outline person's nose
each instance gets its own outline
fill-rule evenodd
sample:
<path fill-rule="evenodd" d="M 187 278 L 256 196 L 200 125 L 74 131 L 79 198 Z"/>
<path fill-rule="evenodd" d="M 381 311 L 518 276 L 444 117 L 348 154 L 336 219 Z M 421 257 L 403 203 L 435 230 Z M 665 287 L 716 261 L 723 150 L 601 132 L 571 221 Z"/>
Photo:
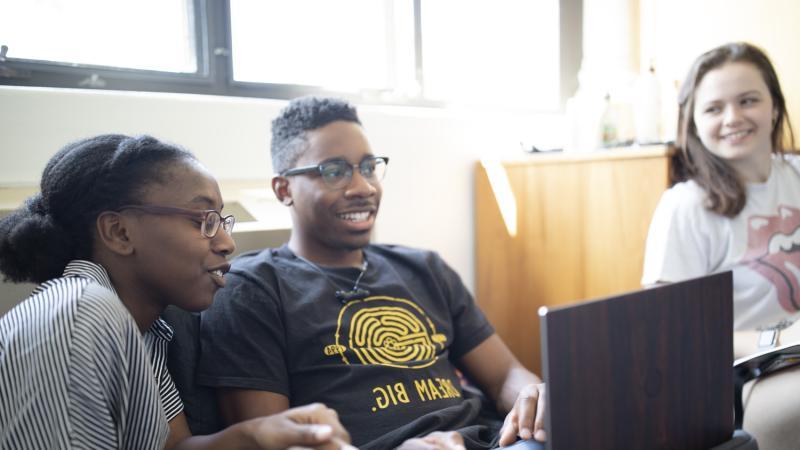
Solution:
<path fill-rule="evenodd" d="M 236 249 L 236 245 L 234 240 L 231 234 L 226 231 L 220 226 L 216 234 L 212 239 L 212 250 L 216 253 L 227 256 L 233 253 Z"/>
<path fill-rule="evenodd" d="M 350 197 L 360 196 L 361 197 L 369 197 L 377 193 L 377 187 L 358 170 L 358 167 L 354 167 L 352 176 L 349 183 L 346 188 L 345 196 Z"/>
<path fill-rule="evenodd" d="M 739 124 L 742 120 L 742 113 L 741 109 L 736 104 L 732 105 L 726 106 L 724 113 L 723 119 L 726 126 L 733 126 Z"/>

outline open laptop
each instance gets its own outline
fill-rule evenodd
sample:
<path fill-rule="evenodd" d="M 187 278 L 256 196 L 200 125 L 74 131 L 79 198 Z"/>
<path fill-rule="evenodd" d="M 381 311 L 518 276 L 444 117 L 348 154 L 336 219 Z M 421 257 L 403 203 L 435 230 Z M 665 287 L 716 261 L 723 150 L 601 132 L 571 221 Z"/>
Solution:
<path fill-rule="evenodd" d="M 543 374 L 547 384 L 548 408 L 546 412 L 547 448 L 555 450 L 597 449 L 708 449 L 729 439 L 733 432 L 733 389 L 732 273 L 727 272 L 669 284 L 569 306 L 540 309 Z"/>

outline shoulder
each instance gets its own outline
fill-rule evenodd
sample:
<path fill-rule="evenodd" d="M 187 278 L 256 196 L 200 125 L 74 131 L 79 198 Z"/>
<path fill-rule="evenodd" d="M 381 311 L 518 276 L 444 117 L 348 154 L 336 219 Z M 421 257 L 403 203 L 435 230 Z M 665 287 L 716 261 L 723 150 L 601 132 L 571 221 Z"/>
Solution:
<path fill-rule="evenodd" d="M 781 157 L 776 155 L 773 159 L 773 167 L 778 167 L 778 168 L 795 176 L 800 176 L 800 154 L 792 152 L 793 153 L 786 153 Z"/>
<path fill-rule="evenodd" d="M 227 282 L 226 289 L 230 284 L 237 285 L 254 283 L 260 285 L 268 281 L 272 281 L 276 278 L 276 274 L 281 267 L 281 248 L 268 248 L 241 254 L 231 261 L 231 269 L 225 277 Z"/>
<path fill-rule="evenodd" d="M 82 348 L 92 347 L 101 352 L 105 349 L 123 345 L 127 348 L 129 343 L 141 341 L 142 335 L 133 317 L 115 292 L 97 282 L 91 281 L 84 287 L 82 295 L 77 301 L 74 325 L 74 338 L 80 340 Z"/>
<path fill-rule="evenodd" d="M 275 265 L 275 260 L 281 248 L 264 248 L 266 249 L 257 250 L 244 253 L 233 259 L 231 263 L 231 272 L 242 273 L 251 273 L 266 270 L 272 270 Z"/>
<path fill-rule="evenodd" d="M 269 298 L 278 298 L 282 283 L 293 280 L 295 277 L 293 268 L 297 265 L 295 260 L 285 247 L 271 248 L 245 253 L 235 258 L 231 263 L 231 269 L 225 276 L 225 286 L 216 293 L 214 304 L 206 311 L 208 316 L 225 305 L 251 303 L 255 300 L 264 301 Z"/>
<path fill-rule="evenodd" d="M 367 255 L 370 261 L 377 260 L 376 255 L 380 257 L 378 264 L 388 264 L 404 277 L 419 280 L 432 280 L 437 283 L 441 282 L 454 285 L 462 283 L 459 275 L 436 251 L 396 245 L 383 244 L 379 245 L 374 244 L 367 247 Z"/>
<path fill-rule="evenodd" d="M 53 339 L 64 334 L 70 335 L 74 323 L 77 310 L 86 286 L 90 284 L 90 280 L 77 277 L 63 277 L 53 279 L 39 285 L 28 298 L 18 304 L 6 314 L 0 318 L 0 332 L 3 340 L 22 339 L 34 338 L 44 336 Z"/>
<path fill-rule="evenodd" d="M 691 221 L 704 220 L 714 220 L 714 216 L 722 217 L 706 208 L 705 204 L 706 200 L 706 194 L 703 188 L 698 185 L 695 181 L 689 180 L 677 184 L 665 191 L 660 198 L 653 217 L 653 221 L 693 220 Z"/>
<path fill-rule="evenodd" d="M 48 281 L 40 286 L 33 295 L 0 319 L 0 339 L 6 342 L 16 341 L 20 343 L 35 342 L 40 351 L 51 353 L 63 348 L 77 348 L 75 352 L 70 351 L 70 358 L 76 358 L 80 354 L 87 354 L 98 349 L 106 349 L 111 345 L 137 338 L 139 334 L 134 320 L 117 295 L 112 290 L 89 278 L 68 276 Z M 47 346 L 41 347 L 42 338 L 48 342 Z"/>
<path fill-rule="evenodd" d="M 416 248 L 392 244 L 371 244 L 366 249 L 368 257 L 372 253 L 379 255 L 390 262 L 429 266 L 436 265 L 447 265 L 436 251 Z"/>
<path fill-rule="evenodd" d="M 689 180 L 678 183 L 666 190 L 662 196 L 661 202 L 674 207 L 685 208 L 703 208 L 703 204 L 706 198 L 706 194 L 702 187 L 697 184 L 694 180 Z"/>
<path fill-rule="evenodd" d="M 95 315 L 100 317 L 107 316 L 125 316 L 129 315 L 118 296 L 111 290 L 90 278 L 75 276 L 66 276 L 47 281 L 39 285 L 30 296 L 10 311 L 8 315 L 18 317 L 22 316 L 34 321 L 41 320 L 58 321 L 68 316 L 71 323 L 77 311 L 104 311 Z"/>

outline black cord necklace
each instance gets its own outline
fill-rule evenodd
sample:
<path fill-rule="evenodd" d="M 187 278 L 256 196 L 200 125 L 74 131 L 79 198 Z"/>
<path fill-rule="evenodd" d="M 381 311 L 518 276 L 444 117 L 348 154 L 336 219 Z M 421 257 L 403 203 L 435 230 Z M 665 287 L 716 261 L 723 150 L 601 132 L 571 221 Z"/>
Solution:
<path fill-rule="evenodd" d="M 345 304 L 351 300 L 362 299 L 370 295 L 370 291 L 358 286 L 368 267 L 368 261 L 365 253 L 363 253 L 363 261 L 360 272 L 355 281 L 352 289 L 348 290 L 337 289 L 335 292 L 335 297 L 340 303 Z M 329 283 L 335 287 L 337 287 L 325 271 L 322 270 L 319 266 L 307 259 L 297 255 L 300 259 L 304 261 L 324 276 Z"/>

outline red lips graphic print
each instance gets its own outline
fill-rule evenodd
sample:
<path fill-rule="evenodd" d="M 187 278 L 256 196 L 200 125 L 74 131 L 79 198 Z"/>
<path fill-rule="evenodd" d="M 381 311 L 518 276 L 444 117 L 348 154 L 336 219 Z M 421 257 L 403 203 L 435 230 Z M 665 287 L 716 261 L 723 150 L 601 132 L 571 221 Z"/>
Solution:
<path fill-rule="evenodd" d="M 785 311 L 790 312 L 800 310 L 800 246 L 800 209 L 780 205 L 776 216 L 752 216 L 748 218 L 748 245 L 747 250 L 741 262 L 760 274 L 772 283 L 776 288 L 780 305 Z"/>

